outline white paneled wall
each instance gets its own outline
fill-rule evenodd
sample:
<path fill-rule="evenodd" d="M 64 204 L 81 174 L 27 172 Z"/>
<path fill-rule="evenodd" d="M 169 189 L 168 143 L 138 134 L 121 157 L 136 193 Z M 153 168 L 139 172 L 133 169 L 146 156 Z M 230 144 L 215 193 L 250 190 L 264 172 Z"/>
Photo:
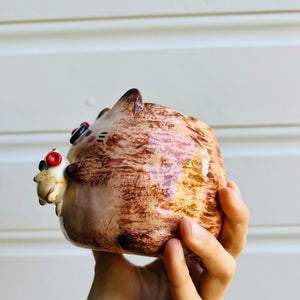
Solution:
<path fill-rule="evenodd" d="M 64 153 L 68 151 L 70 131 L 83 121 L 92 122 L 102 108 L 111 106 L 129 88 L 136 87 L 140 89 L 146 102 L 154 102 L 174 108 L 205 121 L 215 129 L 225 161 L 228 179 L 238 182 L 251 213 L 247 247 L 239 259 L 237 274 L 226 298 L 235 300 L 270 299 L 282 299 L 297 300 L 300 263 L 300 87 L 300 6 L 299 1 L 210 1 L 129 1 L 116 3 L 109 1 L 42 1 L 30 0 L 21 6 L 19 1 L 0 0 L 0 188 L 1 192 L 0 229 L 0 299 L 12 300 L 43 299 L 83 299 L 87 296 L 93 273 L 93 261 L 90 251 L 78 248 L 68 243 L 61 234 L 53 206 L 42 207 L 38 204 L 33 177 L 37 172 L 37 164 L 49 149 L 56 146 Z M 132 257 L 136 263 L 144 263 L 143 257 Z"/>

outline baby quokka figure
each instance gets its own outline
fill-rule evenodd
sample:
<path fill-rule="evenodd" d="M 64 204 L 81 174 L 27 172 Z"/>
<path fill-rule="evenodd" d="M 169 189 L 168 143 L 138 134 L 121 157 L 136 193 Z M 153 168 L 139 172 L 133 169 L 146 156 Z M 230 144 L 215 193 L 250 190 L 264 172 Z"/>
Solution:
<path fill-rule="evenodd" d="M 72 145 L 68 154 L 68 161 L 62 156 L 62 163 L 58 178 L 64 177 L 63 187 L 55 187 L 56 181 L 48 179 L 52 168 L 47 166 L 34 178 L 38 183 L 38 192 L 41 203 L 52 202 L 57 204 L 57 211 L 66 237 L 76 245 L 96 250 L 102 250 L 120 253 L 132 253 L 153 256 L 161 256 L 166 242 L 171 238 L 180 238 L 179 227 L 180 220 L 187 215 L 216 236 L 220 232 L 223 216 L 217 201 L 217 191 L 226 184 L 224 167 L 220 151 L 213 131 L 208 125 L 192 117 L 186 116 L 178 111 L 155 104 L 143 102 L 140 92 L 135 88 L 125 93 L 112 109 L 103 109 L 93 124 L 83 123 L 72 134 L 70 141 Z M 56 192 L 60 196 L 55 200 L 51 195 Z M 53 191 L 45 196 L 44 190 Z M 189 254 L 189 250 L 185 248 L 186 254 Z"/>
<path fill-rule="evenodd" d="M 40 161 L 39 166 L 40 173 L 34 177 L 34 181 L 38 183 L 37 187 L 37 191 L 39 198 L 39 202 L 42 206 L 48 203 L 54 203 L 56 206 L 56 214 L 61 217 L 62 202 L 62 198 L 66 189 L 67 185 L 67 180 L 64 174 L 64 169 L 69 163 L 67 159 L 60 154 L 55 147 L 46 157 L 45 159 Z"/>

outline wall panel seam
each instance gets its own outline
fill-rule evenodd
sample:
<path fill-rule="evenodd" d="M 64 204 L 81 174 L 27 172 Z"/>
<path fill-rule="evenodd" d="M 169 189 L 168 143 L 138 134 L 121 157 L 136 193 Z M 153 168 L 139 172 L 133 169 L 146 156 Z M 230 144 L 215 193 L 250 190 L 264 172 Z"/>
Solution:
<path fill-rule="evenodd" d="M 294 45 L 300 45 L 300 12 L 291 14 L 278 14 L 230 16 L 155 18 L 156 19 L 102 20 L 40 23 L 24 24 L 10 24 L 0 25 L 0 40 L 1 46 L 0 55 L 16 55 L 27 54 L 93 52 L 150 50 L 215 48 L 250 47 L 268 47 Z"/>
<path fill-rule="evenodd" d="M 66 240 L 60 230 L 43 230 L 37 231 L 0 231 L 0 242 L 1 246 L 0 253 L 0 257 L 27 256 L 61 256 L 59 255 L 81 256 L 92 255 L 87 249 L 80 248 L 73 245 Z M 300 253 L 300 226 L 277 226 L 257 226 L 254 228 L 250 226 L 248 232 L 248 239 L 245 253 Z"/>
<path fill-rule="evenodd" d="M 216 129 L 215 132 L 223 154 L 224 158 L 231 157 L 270 157 L 274 156 L 283 157 L 300 157 L 300 127 L 278 127 L 276 128 L 251 128 L 223 129 Z M 0 163 L 33 162 L 42 157 L 43 153 L 50 150 L 54 147 L 58 147 L 62 152 L 66 152 L 70 145 L 69 143 L 70 133 L 43 133 L 41 134 L 37 132 L 36 134 L 28 134 L 0 135 Z"/>
<path fill-rule="evenodd" d="M 0 21 L 0 25 L 18 25 L 52 23 L 82 22 L 91 21 L 109 21 L 126 20 L 154 19 L 182 18 L 191 18 L 218 17 L 250 16 L 271 15 L 291 15 L 295 14 L 300 13 L 299 9 L 289 10 L 285 10 L 269 10 L 271 11 L 263 10 L 239 12 L 230 12 L 208 13 L 196 13 L 160 14 L 150 14 L 138 15 L 118 16 L 96 17 L 58 18 L 31 19 L 25 20 L 27 19 Z"/>

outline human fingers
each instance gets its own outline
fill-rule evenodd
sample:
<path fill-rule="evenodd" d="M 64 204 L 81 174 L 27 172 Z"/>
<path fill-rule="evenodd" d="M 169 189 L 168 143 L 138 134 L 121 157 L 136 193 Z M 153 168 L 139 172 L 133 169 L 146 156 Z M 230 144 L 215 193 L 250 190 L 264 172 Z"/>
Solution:
<path fill-rule="evenodd" d="M 215 237 L 195 222 L 185 217 L 180 224 L 180 231 L 185 244 L 191 251 L 199 257 L 204 267 L 204 272 L 201 278 L 200 286 L 196 288 L 200 291 L 200 296 L 206 299 L 222 299 L 232 279 L 236 269 L 236 263 L 234 258 L 226 251 Z"/>
<path fill-rule="evenodd" d="M 246 242 L 248 222 L 249 218 L 249 211 L 247 207 L 243 201 L 241 195 L 237 186 L 234 182 L 228 182 L 226 187 L 219 190 L 218 195 L 220 205 L 225 215 L 223 227 L 218 239 L 226 250 L 234 257 L 237 258 L 242 251 L 245 246 Z"/>
<path fill-rule="evenodd" d="M 174 300 L 192 300 L 201 299 L 199 296 L 191 278 L 189 272 L 185 259 L 182 247 L 180 241 L 176 239 L 172 239 L 167 242 L 164 253 L 164 264 L 166 272 L 168 277 L 171 293 Z"/>

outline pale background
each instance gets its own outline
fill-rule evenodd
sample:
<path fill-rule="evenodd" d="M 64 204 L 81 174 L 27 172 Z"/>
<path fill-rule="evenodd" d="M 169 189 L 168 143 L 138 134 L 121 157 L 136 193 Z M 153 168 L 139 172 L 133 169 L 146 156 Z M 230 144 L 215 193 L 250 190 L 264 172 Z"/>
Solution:
<path fill-rule="evenodd" d="M 39 207 L 32 178 L 38 171 L 37 166 L 40 159 L 55 145 L 66 154 L 71 130 L 83 121 L 92 122 L 102 108 L 111 106 L 129 88 L 136 87 L 140 89 L 146 102 L 156 102 L 176 109 L 205 121 L 215 129 L 223 154 L 229 179 L 237 182 L 250 209 L 251 216 L 246 249 L 238 261 L 238 270 L 226 299 L 240 300 L 265 299 L 299 300 L 300 236 L 300 6 L 299 0 L 272 1 L 208 0 L 126 1 L 30 0 L 24 1 L 0 0 L 0 204 L 0 299 L 10 300 L 41 299 L 86 299 L 92 278 L 93 261 L 90 251 L 78 248 L 68 243 L 61 234 L 53 206 Z M 134 262 L 143 263 L 143 259 L 134 257 Z"/>

